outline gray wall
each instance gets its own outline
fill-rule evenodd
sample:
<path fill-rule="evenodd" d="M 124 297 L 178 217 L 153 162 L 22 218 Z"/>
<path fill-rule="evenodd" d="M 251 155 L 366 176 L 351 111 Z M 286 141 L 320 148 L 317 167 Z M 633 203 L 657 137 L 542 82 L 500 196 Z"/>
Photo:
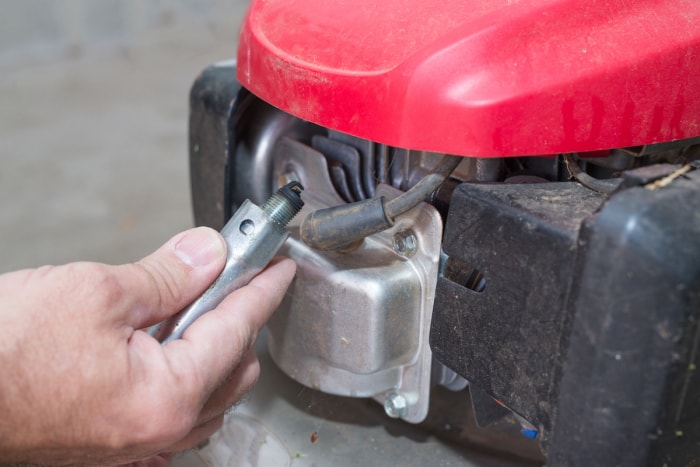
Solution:
<path fill-rule="evenodd" d="M 227 36 L 227 31 L 238 25 L 231 24 L 231 17 L 239 18 L 248 1 L 234 0 L 0 0 L 0 66 L 14 66 L 49 59 L 66 57 L 71 58 L 88 53 L 115 50 L 129 51 L 138 46 L 145 38 L 174 23 L 196 22 L 205 24 L 212 34 Z"/>
<path fill-rule="evenodd" d="M 80 260 L 120 263 L 137 259 L 155 249 L 173 234 L 192 225 L 188 172 L 188 95 L 191 84 L 202 69 L 214 62 L 235 57 L 237 34 L 248 1 L 222 0 L 0 0 L 0 271 Z"/>

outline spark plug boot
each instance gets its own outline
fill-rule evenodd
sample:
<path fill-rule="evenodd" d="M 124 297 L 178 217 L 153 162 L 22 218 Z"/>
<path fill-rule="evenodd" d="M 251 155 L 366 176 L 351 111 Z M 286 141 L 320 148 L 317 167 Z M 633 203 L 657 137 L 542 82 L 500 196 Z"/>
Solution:
<path fill-rule="evenodd" d="M 180 312 L 156 326 L 151 334 L 164 345 L 174 340 L 181 338 L 187 328 L 198 318 L 215 308 L 232 292 L 246 285 L 260 272 L 265 268 L 289 236 L 286 226 L 304 205 L 300 195 L 304 188 L 297 182 L 291 182 L 278 190 L 260 208 L 249 200 L 244 202 L 222 229 L 221 233 L 227 245 L 227 259 L 223 270 L 205 292 Z"/>

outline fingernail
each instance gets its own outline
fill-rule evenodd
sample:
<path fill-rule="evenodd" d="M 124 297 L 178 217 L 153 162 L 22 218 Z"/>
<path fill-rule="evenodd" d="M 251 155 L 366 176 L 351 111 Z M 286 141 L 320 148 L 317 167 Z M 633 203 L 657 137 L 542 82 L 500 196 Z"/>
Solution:
<path fill-rule="evenodd" d="M 193 267 L 199 267 L 207 265 L 219 260 L 225 255 L 225 248 L 220 236 L 214 230 L 203 227 L 186 231 L 177 241 L 174 246 L 174 252 L 183 262 Z"/>

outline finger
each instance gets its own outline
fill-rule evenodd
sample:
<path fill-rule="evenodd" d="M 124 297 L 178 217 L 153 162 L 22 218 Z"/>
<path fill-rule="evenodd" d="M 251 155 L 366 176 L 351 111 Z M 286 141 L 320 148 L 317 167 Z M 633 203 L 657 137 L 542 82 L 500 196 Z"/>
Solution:
<path fill-rule="evenodd" d="M 245 287 L 235 291 L 227 297 L 217 309 L 219 314 L 230 318 L 232 313 L 236 316 L 235 322 L 248 324 L 257 333 L 266 323 L 279 306 L 296 273 L 296 263 L 291 259 L 284 257 L 275 257 L 264 271 L 257 276 Z"/>
<path fill-rule="evenodd" d="M 202 409 L 196 423 L 198 425 L 202 424 L 222 414 L 242 399 L 256 383 L 260 373 L 260 366 L 255 352 L 251 349 L 245 356 L 233 373 L 223 382 L 221 386 L 214 390 Z"/>
<path fill-rule="evenodd" d="M 126 323 L 138 329 L 153 325 L 178 312 L 204 291 L 214 280 L 222 270 L 226 259 L 226 248 L 223 238 L 213 229 L 202 227 L 183 232 L 172 238 L 154 253 L 135 263 L 117 267 L 117 277 L 123 290 L 128 292 L 125 306 L 128 310 L 126 317 Z"/>
<path fill-rule="evenodd" d="M 185 438 L 168 448 L 168 451 L 175 452 L 186 450 L 198 445 L 218 430 L 222 425 L 224 420 L 224 416 L 223 414 L 201 425 L 195 427 Z"/>
<path fill-rule="evenodd" d="M 296 268 L 295 263 L 288 259 L 276 260 L 246 286 L 229 295 L 216 309 L 206 314 L 193 323 L 184 334 L 182 339 L 172 341 L 164 347 L 164 352 L 170 362 L 169 366 L 178 368 L 183 372 L 195 375 L 187 380 L 200 384 L 199 388 L 190 388 L 191 391 L 203 391 L 202 405 L 211 393 L 233 369 L 251 346 L 259 331 L 279 305 L 294 275 Z"/>

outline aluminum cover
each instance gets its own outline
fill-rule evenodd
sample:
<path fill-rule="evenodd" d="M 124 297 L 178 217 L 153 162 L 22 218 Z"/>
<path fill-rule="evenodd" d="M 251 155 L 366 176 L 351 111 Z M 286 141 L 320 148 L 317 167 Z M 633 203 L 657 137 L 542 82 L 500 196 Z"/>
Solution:
<path fill-rule="evenodd" d="M 280 308 L 269 323 L 269 347 L 272 358 L 283 371 L 306 386 L 333 394 L 356 397 L 374 397 L 382 404 L 390 394 L 402 394 L 410 406 L 403 420 L 420 422 L 427 413 L 430 382 L 431 353 L 428 344 L 428 334 L 438 268 L 442 227 L 441 217 L 433 207 L 424 203 L 398 218 L 391 229 L 367 238 L 361 247 L 350 253 L 324 252 L 313 250 L 300 241 L 298 228 L 305 215 L 313 210 L 343 203 L 331 189 L 324 158 L 311 149 L 292 140 L 282 139 L 277 148 L 284 156 L 275 158 L 277 166 L 275 172 L 283 177 L 299 179 L 305 186 L 305 208 L 289 227 L 293 235 L 280 252 L 296 260 L 298 267 L 297 276 Z M 393 244 L 395 235 L 410 232 L 415 239 L 416 249 L 408 254 L 396 253 Z M 376 195 L 392 198 L 401 192 L 380 184 Z"/>

